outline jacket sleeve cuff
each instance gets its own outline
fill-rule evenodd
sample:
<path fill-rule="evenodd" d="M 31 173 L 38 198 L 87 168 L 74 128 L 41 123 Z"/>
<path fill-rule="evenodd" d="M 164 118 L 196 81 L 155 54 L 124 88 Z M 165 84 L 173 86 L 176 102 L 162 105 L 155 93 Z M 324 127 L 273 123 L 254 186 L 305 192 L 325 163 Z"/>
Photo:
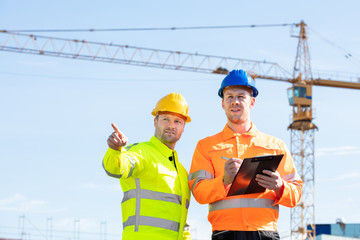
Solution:
<path fill-rule="evenodd" d="M 225 186 L 223 180 L 224 175 L 222 175 L 220 176 L 216 178 L 215 178 L 217 182 L 218 189 L 221 191 L 221 195 L 224 197 L 226 197 L 229 190 L 231 186 L 231 184 Z"/>
<path fill-rule="evenodd" d="M 279 202 L 280 204 L 282 200 L 288 191 L 288 189 L 289 187 L 287 182 L 283 180 L 282 179 L 283 183 L 282 187 L 280 191 L 280 196 L 276 196 L 276 198 L 274 204 L 275 205 L 279 204 Z"/>
<path fill-rule="evenodd" d="M 215 185 L 214 183 L 216 189 L 218 189 L 218 192 L 221 198 L 224 197 L 226 197 L 228 191 L 231 185 L 225 186 L 224 187 L 223 180 L 223 175 L 219 176 L 214 179 L 215 183 Z"/>
<path fill-rule="evenodd" d="M 121 148 L 117 150 L 110 148 L 108 148 L 108 153 L 110 153 L 112 155 L 118 155 L 123 151 L 124 147 L 119 147 Z"/>

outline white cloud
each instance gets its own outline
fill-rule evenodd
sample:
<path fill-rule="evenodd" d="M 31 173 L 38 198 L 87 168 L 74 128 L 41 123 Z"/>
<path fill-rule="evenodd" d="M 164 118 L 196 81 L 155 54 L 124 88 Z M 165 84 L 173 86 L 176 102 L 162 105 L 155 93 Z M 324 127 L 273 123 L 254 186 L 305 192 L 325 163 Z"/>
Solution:
<path fill-rule="evenodd" d="M 350 179 L 351 180 L 354 181 L 360 179 L 360 173 L 355 171 L 353 172 L 349 172 L 345 174 L 339 175 L 332 178 L 324 179 L 320 180 L 323 182 L 330 181 L 342 181 L 346 180 L 348 183 Z"/>
<path fill-rule="evenodd" d="M 48 203 L 42 200 L 30 200 L 28 199 L 24 196 L 20 194 L 16 194 L 14 195 L 4 199 L 0 199 L 0 210 L 5 211 L 40 211 L 46 207 Z"/>
<path fill-rule="evenodd" d="M 334 179 L 337 180 L 347 180 L 354 179 L 352 180 L 360 178 L 360 173 L 358 172 L 351 172 L 341 175 L 338 176 Z"/>
<path fill-rule="evenodd" d="M 360 146 L 339 146 L 341 147 L 325 148 L 319 148 L 315 150 L 315 154 L 317 157 L 322 156 L 332 156 L 337 155 L 335 156 L 344 155 L 360 154 Z"/>

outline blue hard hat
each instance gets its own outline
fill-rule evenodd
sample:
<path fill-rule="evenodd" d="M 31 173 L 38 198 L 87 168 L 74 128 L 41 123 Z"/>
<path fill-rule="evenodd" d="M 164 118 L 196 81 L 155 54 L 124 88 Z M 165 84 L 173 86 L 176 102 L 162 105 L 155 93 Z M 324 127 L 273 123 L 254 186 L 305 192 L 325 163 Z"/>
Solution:
<path fill-rule="evenodd" d="M 255 97 L 258 95 L 258 91 L 256 87 L 255 82 L 252 77 L 243 70 L 239 69 L 241 70 L 232 70 L 223 80 L 221 84 L 221 86 L 218 92 L 218 94 L 222 99 L 223 97 L 223 92 L 226 87 L 231 86 L 237 86 L 235 85 L 242 86 L 246 86 L 252 89 L 253 91 L 253 97 Z"/>

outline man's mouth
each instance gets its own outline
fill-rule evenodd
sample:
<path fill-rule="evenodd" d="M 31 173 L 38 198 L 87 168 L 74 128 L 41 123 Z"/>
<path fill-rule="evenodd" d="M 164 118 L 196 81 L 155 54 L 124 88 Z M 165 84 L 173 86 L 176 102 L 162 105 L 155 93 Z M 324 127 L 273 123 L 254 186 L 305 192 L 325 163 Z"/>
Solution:
<path fill-rule="evenodd" d="M 175 135 L 176 133 L 173 131 L 166 130 L 168 131 L 164 131 L 166 132 L 164 133 L 171 134 Z"/>

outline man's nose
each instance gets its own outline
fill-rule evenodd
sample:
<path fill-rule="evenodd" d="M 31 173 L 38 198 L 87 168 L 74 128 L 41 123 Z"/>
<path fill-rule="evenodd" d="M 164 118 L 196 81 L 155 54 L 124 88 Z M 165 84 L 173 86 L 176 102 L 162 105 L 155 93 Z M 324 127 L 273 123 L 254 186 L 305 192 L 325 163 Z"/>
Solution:
<path fill-rule="evenodd" d="M 174 121 L 170 121 L 169 125 L 169 129 L 170 128 L 174 129 L 175 127 L 176 126 Z"/>
<path fill-rule="evenodd" d="M 233 105 L 237 105 L 241 102 L 238 101 L 240 100 L 236 98 L 230 103 Z"/>

